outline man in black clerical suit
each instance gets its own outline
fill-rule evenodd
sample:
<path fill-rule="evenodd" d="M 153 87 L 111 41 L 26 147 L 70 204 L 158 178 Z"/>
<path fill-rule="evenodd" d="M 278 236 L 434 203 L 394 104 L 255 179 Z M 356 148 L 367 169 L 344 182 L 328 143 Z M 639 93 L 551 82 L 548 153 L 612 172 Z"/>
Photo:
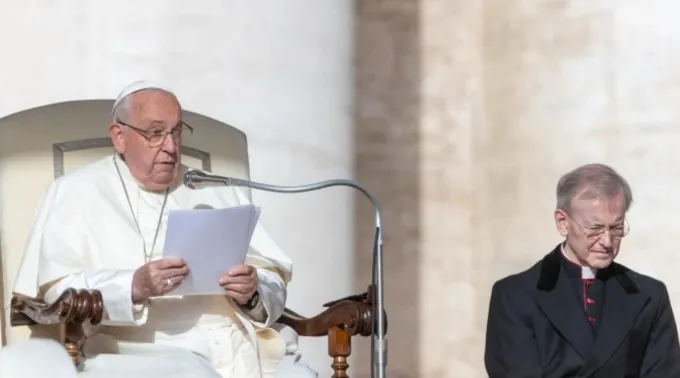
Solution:
<path fill-rule="evenodd" d="M 629 232 L 625 216 L 632 202 L 631 190 L 626 180 L 609 167 L 601 164 L 588 164 L 565 174 L 559 181 L 557 188 L 557 208 L 554 214 L 557 229 L 565 239 L 540 261 L 524 272 L 506 277 L 496 282 L 492 290 L 487 326 L 485 365 L 490 378 L 565 378 L 569 377 L 592 378 L 680 378 L 680 349 L 675 321 L 666 287 L 661 281 L 635 272 L 613 261 L 618 254 L 621 240 Z"/>

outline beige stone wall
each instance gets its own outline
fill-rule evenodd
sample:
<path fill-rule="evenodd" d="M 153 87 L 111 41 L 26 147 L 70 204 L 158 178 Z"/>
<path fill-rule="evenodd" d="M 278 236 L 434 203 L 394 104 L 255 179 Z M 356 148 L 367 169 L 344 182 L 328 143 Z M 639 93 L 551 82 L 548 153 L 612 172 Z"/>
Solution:
<path fill-rule="evenodd" d="M 357 93 L 355 97 L 357 105 L 356 148 L 356 178 L 370 188 L 379 197 L 383 214 L 386 283 L 385 302 L 391 304 L 389 309 L 388 334 L 394 332 L 394 337 L 389 336 L 388 375 L 395 377 L 410 377 L 409 372 L 418 372 L 419 356 L 418 344 L 421 316 L 417 299 L 421 289 L 419 245 L 422 238 L 419 177 L 420 171 L 420 92 L 421 72 L 419 52 L 420 47 L 419 6 L 417 2 L 402 0 L 388 1 L 357 1 L 357 22 L 356 44 L 357 52 Z M 371 241 L 373 237 L 373 227 L 370 209 L 362 198 L 358 198 L 357 221 L 357 262 L 358 282 L 363 285 L 371 280 Z M 369 343 L 366 338 L 355 344 L 350 364 L 354 366 L 354 375 L 367 378 L 369 370 Z"/>
<path fill-rule="evenodd" d="M 387 301 L 389 316 L 389 373 L 391 377 L 483 377 L 484 334 L 489 291 L 494 280 L 527 267 L 552 248 L 559 239 L 552 222 L 555 183 L 562 173 L 584 162 L 604 162 L 620 170 L 633 186 L 636 203 L 630 213 L 631 235 L 625 240 L 620 260 L 635 269 L 666 281 L 675 304 L 680 302 L 680 282 L 672 276 L 678 267 L 673 236 L 680 227 L 680 170 L 680 155 L 676 152 L 680 139 L 680 25 L 677 20 L 680 3 L 672 0 L 463 0 L 362 0 L 357 3 L 357 178 L 377 193 L 384 209 Z M 370 280 L 371 216 L 363 201 L 359 201 L 357 254 L 360 284 Z M 356 347 L 353 362 L 357 373 L 368 372 L 368 352 L 366 340 Z"/>

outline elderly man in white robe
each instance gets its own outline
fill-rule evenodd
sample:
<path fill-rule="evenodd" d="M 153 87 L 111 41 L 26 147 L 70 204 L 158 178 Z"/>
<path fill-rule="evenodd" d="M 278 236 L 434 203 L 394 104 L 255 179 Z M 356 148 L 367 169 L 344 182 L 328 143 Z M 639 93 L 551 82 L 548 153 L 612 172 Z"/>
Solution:
<path fill-rule="evenodd" d="M 102 324 L 87 330 L 82 369 L 86 376 L 146 378 L 151 377 L 177 378 L 260 377 L 316 377 L 310 369 L 296 363 L 280 363 L 285 354 L 286 347 L 278 332 L 271 328 L 284 309 L 287 284 L 292 274 L 292 262 L 259 225 L 255 229 L 245 263 L 224 273 L 219 282 L 224 289 L 224 295 L 176 297 L 168 294 L 187 277 L 191 269 L 179 258 L 162 258 L 168 212 L 175 209 L 222 208 L 246 204 L 248 199 L 235 188 L 217 187 L 192 190 L 182 185 L 181 178 L 187 168 L 181 164 L 179 149 L 183 132 L 193 130 L 182 120 L 180 104 L 174 94 L 163 86 L 141 81 L 131 84 L 120 94 L 113 107 L 113 120 L 108 130 L 116 152 L 112 155 L 54 180 L 41 200 L 14 289 L 17 293 L 44 297 L 46 301 L 53 301 L 67 288 L 98 289 L 103 295 L 105 312 Z"/>

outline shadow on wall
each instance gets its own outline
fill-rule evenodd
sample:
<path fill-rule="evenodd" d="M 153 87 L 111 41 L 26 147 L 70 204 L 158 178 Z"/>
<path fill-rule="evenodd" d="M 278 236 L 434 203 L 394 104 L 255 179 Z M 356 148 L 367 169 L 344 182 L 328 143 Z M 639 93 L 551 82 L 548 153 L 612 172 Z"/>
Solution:
<path fill-rule="evenodd" d="M 9 319 L 6 319 L 5 308 L 10 304 L 5 302 L 5 290 L 4 285 L 9 283 L 4 283 L 3 266 L 3 258 L 2 260 L 3 252 L 2 236 L 2 232 L 0 229 L 0 304 L 2 304 L 2 310 L 0 313 L 0 346 L 7 345 L 6 326 L 8 325 Z"/>
<path fill-rule="evenodd" d="M 388 314 L 388 374 L 398 378 L 417 377 L 419 370 L 419 355 L 420 323 L 418 305 L 420 259 L 418 253 L 420 235 L 419 202 L 419 149 L 420 143 L 419 126 L 420 110 L 419 91 L 420 85 L 419 2 L 410 0 L 364 0 L 355 2 L 356 30 L 355 36 L 356 56 L 355 68 L 356 76 L 355 177 L 378 197 L 382 210 L 384 234 L 385 303 Z M 372 210 L 363 197 L 356 197 L 356 266 L 358 290 L 366 290 L 365 284 L 371 281 L 372 244 L 374 233 Z M 355 343 L 350 363 L 356 377 L 368 377 L 370 373 L 370 338 L 361 338 Z"/>

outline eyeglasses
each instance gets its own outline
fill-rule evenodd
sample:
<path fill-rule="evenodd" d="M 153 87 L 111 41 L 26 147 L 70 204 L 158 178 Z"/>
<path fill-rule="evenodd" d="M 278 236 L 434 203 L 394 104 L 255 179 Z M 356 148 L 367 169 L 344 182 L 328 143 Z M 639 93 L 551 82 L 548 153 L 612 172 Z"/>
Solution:
<path fill-rule="evenodd" d="M 193 127 L 183 121 L 179 125 L 168 131 L 161 129 L 144 130 L 118 120 L 116 123 L 127 127 L 135 131 L 148 141 L 150 147 L 152 148 L 157 147 L 164 143 L 168 135 L 171 135 L 175 143 L 180 143 L 183 131 L 186 130 L 193 134 Z"/>
<path fill-rule="evenodd" d="M 569 219 L 577 225 L 582 231 L 588 240 L 594 241 L 598 239 L 607 231 L 609 231 L 610 237 L 617 240 L 621 239 L 627 235 L 630 231 L 630 227 L 626 219 L 623 220 L 623 223 L 615 225 L 609 226 L 603 226 L 599 225 L 590 227 L 584 227 L 579 223 L 575 221 L 572 217 L 565 213 Z"/>

